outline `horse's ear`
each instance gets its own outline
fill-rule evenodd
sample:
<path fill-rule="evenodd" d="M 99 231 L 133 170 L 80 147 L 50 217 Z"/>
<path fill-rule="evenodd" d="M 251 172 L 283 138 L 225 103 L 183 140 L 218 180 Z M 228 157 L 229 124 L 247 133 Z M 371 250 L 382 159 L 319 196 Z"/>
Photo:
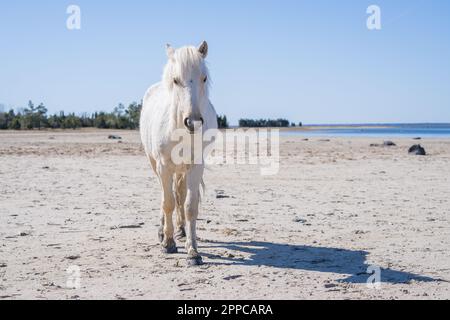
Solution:
<path fill-rule="evenodd" d="M 205 58 L 206 58 L 208 54 L 208 45 L 206 41 L 203 41 L 199 47 L 198 46 L 198 50 L 204 59 Z"/>
<path fill-rule="evenodd" d="M 173 47 L 169 44 L 166 44 L 166 52 L 169 59 L 173 59 L 173 58 L 175 51 Z"/>

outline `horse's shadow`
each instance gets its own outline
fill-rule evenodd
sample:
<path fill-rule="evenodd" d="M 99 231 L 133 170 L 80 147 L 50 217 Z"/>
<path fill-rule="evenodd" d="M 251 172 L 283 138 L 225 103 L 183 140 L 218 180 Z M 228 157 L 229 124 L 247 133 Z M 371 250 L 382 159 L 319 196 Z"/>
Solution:
<path fill-rule="evenodd" d="M 335 273 L 348 276 L 340 282 L 355 283 L 367 283 L 370 277 L 382 283 L 390 283 L 395 284 L 416 281 L 426 282 L 442 280 L 407 272 L 394 270 L 387 268 L 369 268 L 371 265 L 366 262 L 366 257 L 369 252 L 334 248 L 318 247 L 252 241 L 250 242 L 233 242 L 229 243 L 215 242 L 212 244 L 204 246 L 206 248 L 223 248 L 251 255 L 248 259 L 231 257 L 226 257 L 210 254 L 203 254 L 213 261 L 212 264 L 244 265 L 249 266 L 266 266 L 270 267 L 303 270 L 319 272 Z M 379 270 L 379 278 L 371 277 L 374 273 L 374 270 Z M 213 260 L 221 260 L 227 262 L 217 262 Z"/>

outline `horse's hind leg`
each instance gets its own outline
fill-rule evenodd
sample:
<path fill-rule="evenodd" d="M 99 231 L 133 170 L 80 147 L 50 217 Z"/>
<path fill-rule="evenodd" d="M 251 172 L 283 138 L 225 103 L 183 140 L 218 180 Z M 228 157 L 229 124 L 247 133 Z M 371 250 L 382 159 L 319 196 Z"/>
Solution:
<path fill-rule="evenodd" d="M 160 243 L 162 244 L 164 240 L 164 231 L 165 219 L 165 215 L 163 210 L 161 210 L 160 215 L 160 226 L 158 230 L 158 238 Z"/>
<path fill-rule="evenodd" d="M 175 234 L 175 238 L 178 240 L 182 239 L 186 237 L 185 225 L 186 223 L 184 206 L 186 201 L 187 186 L 186 185 L 186 178 L 184 174 L 177 174 L 175 181 L 175 195 L 177 216 L 176 217 L 177 226 Z"/>
<path fill-rule="evenodd" d="M 162 243 L 163 251 L 165 253 L 171 254 L 172 253 L 177 253 L 177 249 L 176 244 L 174 240 L 174 230 L 172 218 L 172 215 L 175 208 L 175 201 L 173 191 L 173 173 L 169 170 L 163 166 L 158 166 L 158 174 L 160 178 L 162 187 L 162 201 L 161 208 L 162 214 L 164 218 L 164 226 L 163 231 L 164 235 Z"/>

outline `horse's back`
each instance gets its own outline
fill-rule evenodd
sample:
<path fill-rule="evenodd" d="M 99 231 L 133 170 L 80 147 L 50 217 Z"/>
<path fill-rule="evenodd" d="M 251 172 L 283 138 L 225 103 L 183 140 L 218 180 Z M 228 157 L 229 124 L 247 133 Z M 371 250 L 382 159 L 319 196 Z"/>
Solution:
<path fill-rule="evenodd" d="M 146 91 L 146 92 L 143 99 L 143 105 L 142 112 L 143 114 L 149 111 L 151 111 L 152 107 L 154 107 L 156 103 L 157 97 L 162 88 L 161 87 L 161 83 L 157 83 L 153 85 Z"/>
<path fill-rule="evenodd" d="M 147 154 L 150 155 L 151 151 L 152 137 L 151 133 L 158 114 L 161 109 L 158 106 L 163 103 L 162 94 L 161 95 L 162 87 L 160 82 L 151 86 L 146 92 L 144 96 L 140 120 L 140 129 L 141 139 Z"/>

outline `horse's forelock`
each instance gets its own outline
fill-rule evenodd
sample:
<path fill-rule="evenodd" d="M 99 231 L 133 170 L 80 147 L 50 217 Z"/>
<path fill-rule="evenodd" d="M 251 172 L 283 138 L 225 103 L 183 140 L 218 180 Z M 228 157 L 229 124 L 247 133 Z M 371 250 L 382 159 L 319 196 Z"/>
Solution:
<path fill-rule="evenodd" d="M 179 77 L 187 79 L 192 71 L 199 70 L 207 75 L 208 75 L 208 70 L 203 57 L 196 47 L 190 46 L 176 49 L 171 60 L 170 58 L 165 71 L 164 76 L 167 80 L 172 81 L 172 77 Z"/>

